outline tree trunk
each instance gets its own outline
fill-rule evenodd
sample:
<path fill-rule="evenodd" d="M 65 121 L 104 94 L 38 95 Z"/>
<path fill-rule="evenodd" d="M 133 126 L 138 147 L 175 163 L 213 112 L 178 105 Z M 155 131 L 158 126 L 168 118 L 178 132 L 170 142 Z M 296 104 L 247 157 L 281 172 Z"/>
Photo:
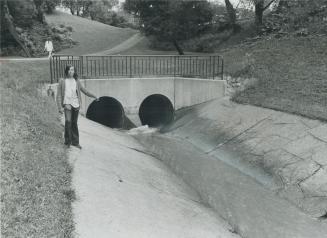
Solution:
<path fill-rule="evenodd" d="M 39 7 L 37 10 L 37 19 L 40 23 L 44 23 L 45 19 L 42 9 Z"/>
<path fill-rule="evenodd" d="M 277 0 L 270 0 L 270 1 L 265 7 L 265 1 L 263 0 L 258 0 L 255 4 L 255 23 L 258 29 L 262 26 L 263 22 L 263 15 L 264 11 L 270 7 L 272 3 L 273 3 Z"/>
<path fill-rule="evenodd" d="M 277 13 L 284 12 L 284 10 L 289 8 L 289 5 L 287 0 L 280 0 L 277 7 L 277 10 L 275 11 L 279 12 Z"/>
<path fill-rule="evenodd" d="M 179 54 L 180 55 L 184 55 L 183 49 L 180 47 L 177 41 L 178 40 L 173 39 L 172 41 L 175 47 Z"/>
<path fill-rule="evenodd" d="M 233 30 L 233 32 L 237 32 L 238 31 L 240 27 L 236 24 L 236 12 L 233 6 L 230 2 L 229 0 L 225 0 L 226 10 L 228 14 L 230 22 L 232 26 Z"/>
<path fill-rule="evenodd" d="M 36 7 L 37 13 L 37 19 L 39 22 L 44 23 L 45 20 L 42 8 L 43 4 L 43 1 L 40 1 L 34 0 L 34 3 Z"/>
<path fill-rule="evenodd" d="M 29 51 L 25 46 L 20 39 L 20 38 L 17 32 L 16 31 L 14 24 L 11 17 L 7 3 L 7 0 L 4 0 L 3 6 L 4 8 L 4 19 L 10 33 L 18 44 L 20 45 L 27 57 L 31 57 L 31 55 Z"/>
<path fill-rule="evenodd" d="M 263 22 L 263 13 L 265 9 L 264 8 L 264 1 L 259 1 L 259 2 L 255 4 L 255 26 L 256 24 L 257 28 L 260 28 L 262 26 Z"/>

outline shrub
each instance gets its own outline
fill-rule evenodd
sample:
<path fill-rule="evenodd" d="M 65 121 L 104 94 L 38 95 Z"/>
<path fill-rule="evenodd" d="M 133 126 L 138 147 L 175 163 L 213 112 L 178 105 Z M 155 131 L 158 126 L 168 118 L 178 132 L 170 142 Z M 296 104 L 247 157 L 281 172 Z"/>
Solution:
<path fill-rule="evenodd" d="M 72 26 L 67 26 L 66 29 L 70 32 L 74 31 L 73 30 Z"/>
<path fill-rule="evenodd" d="M 191 51 L 200 52 L 212 53 L 216 49 L 219 44 L 230 36 L 231 32 L 229 31 L 224 31 L 220 33 L 208 33 L 199 37 L 193 38 L 187 41 L 183 42 L 182 46 L 187 50 Z"/>

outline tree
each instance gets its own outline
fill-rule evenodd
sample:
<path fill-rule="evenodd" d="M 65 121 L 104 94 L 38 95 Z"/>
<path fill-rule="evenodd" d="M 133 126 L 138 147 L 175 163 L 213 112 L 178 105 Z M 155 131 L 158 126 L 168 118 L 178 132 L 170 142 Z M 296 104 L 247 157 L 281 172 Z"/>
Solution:
<path fill-rule="evenodd" d="M 76 13 L 76 9 L 78 9 L 78 0 L 63 0 L 62 3 L 62 5 L 68 8 L 69 8 L 70 11 L 72 15 L 75 15 Z M 77 14 L 79 14 L 78 12 Z"/>
<path fill-rule="evenodd" d="M 43 0 L 43 12 L 45 12 L 49 14 L 53 13 L 53 12 L 55 9 L 55 7 L 60 5 L 60 0 Z"/>
<path fill-rule="evenodd" d="M 22 48 L 27 57 L 31 57 L 31 54 L 27 47 L 24 45 L 24 41 L 22 40 L 17 32 L 15 25 L 15 19 L 20 18 L 27 15 L 27 17 L 23 19 L 18 19 L 21 21 L 16 21 L 25 26 L 29 26 L 33 17 L 35 8 L 34 4 L 31 0 L 23 1 L 11 1 L 9 5 L 7 0 L 0 0 L 1 18 L 1 35 L 7 31 L 8 31 L 17 44 Z"/>
<path fill-rule="evenodd" d="M 105 2 L 101 1 L 95 1 L 94 3 L 93 1 L 89 8 L 89 14 L 92 20 L 97 20 L 95 21 L 103 22 L 105 21 L 107 12 L 112 8 L 105 4 Z"/>
<path fill-rule="evenodd" d="M 49 14 L 53 12 L 56 6 L 58 6 L 60 2 L 60 0 L 33 0 L 37 11 L 37 20 L 42 23 L 44 23 L 45 20 L 44 13 L 45 12 Z"/>
<path fill-rule="evenodd" d="M 255 23 L 258 28 L 260 28 L 262 26 L 263 22 L 263 15 L 264 11 L 268 9 L 271 5 L 273 3 L 277 1 L 278 0 L 247 0 L 249 1 L 254 5 L 255 9 Z"/>
<path fill-rule="evenodd" d="M 185 40 L 200 34 L 210 27 L 211 22 L 213 15 L 212 9 L 207 1 L 172 1 L 168 0 L 164 1 L 126 0 L 124 7 L 125 10 L 140 17 L 140 29 L 144 34 L 154 36 L 159 41 L 168 41 L 172 43 L 180 55 L 185 54 L 179 44 L 179 41 Z"/>
<path fill-rule="evenodd" d="M 39 22 L 44 23 L 44 19 L 45 21 L 44 16 L 42 6 L 44 2 L 44 0 L 34 0 L 34 3 L 36 7 L 37 11 L 37 19 Z"/>
<path fill-rule="evenodd" d="M 229 0 L 225 0 L 226 10 L 228 14 L 230 23 L 233 29 L 233 32 L 235 32 L 239 31 L 240 27 L 236 22 L 236 11 L 235 9 Z"/>
<path fill-rule="evenodd" d="M 101 15 L 103 11 L 107 10 L 108 9 L 113 9 L 111 8 L 119 3 L 119 1 L 117 0 L 63 0 L 62 3 L 64 6 L 70 9 L 71 14 L 75 15 L 80 16 L 88 17 L 91 13 L 90 11 L 92 11 L 93 16 L 97 14 L 97 12 Z M 101 7 L 105 7 L 102 10 Z"/>

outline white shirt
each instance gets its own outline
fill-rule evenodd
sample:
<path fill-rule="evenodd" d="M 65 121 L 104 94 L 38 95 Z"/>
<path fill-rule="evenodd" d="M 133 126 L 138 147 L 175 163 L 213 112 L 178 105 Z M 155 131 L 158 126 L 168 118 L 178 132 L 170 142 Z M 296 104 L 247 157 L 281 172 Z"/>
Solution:
<path fill-rule="evenodd" d="M 53 51 L 53 45 L 52 41 L 46 41 L 45 43 L 45 47 L 46 51 Z"/>
<path fill-rule="evenodd" d="M 74 78 L 66 78 L 64 82 L 65 84 L 65 93 L 64 100 L 63 104 L 70 104 L 72 107 L 77 108 L 79 107 L 79 101 L 77 93 L 77 86 L 76 82 Z"/>

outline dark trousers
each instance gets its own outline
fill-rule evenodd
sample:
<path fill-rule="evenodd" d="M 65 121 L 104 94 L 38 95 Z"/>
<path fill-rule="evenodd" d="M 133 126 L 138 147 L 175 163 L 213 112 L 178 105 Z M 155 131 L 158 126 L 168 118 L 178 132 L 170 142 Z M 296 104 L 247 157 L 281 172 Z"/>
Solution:
<path fill-rule="evenodd" d="M 70 110 L 65 108 L 64 110 L 65 116 L 65 131 L 64 135 L 65 139 L 65 144 L 68 145 L 72 144 L 74 145 L 78 145 L 79 143 L 79 133 L 77 124 L 79 112 L 79 108 L 70 107 L 72 108 Z"/>

